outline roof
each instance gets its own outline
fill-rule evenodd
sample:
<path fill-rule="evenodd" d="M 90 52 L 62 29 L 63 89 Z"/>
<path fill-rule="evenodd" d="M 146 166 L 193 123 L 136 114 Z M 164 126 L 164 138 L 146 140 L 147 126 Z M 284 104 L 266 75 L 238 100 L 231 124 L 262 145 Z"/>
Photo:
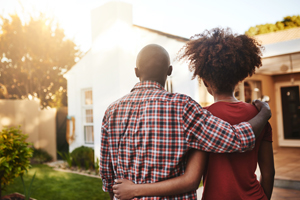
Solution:
<path fill-rule="evenodd" d="M 175 35 L 174 35 L 160 31 L 153 29 L 137 25 L 132 25 L 135 27 L 150 31 L 151 32 L 152 32 L 156 33 L 160 35 L 166 36 L 166 37 L 174 39 L 178 41 L 185 42 L 189 41 L 189 39 L 187 38 Z"/>
<path fill-rule="evenodd" d="M 264 34 L 254 36 L 255 39 L 262 43 L 262 45 L 272 44 L 275 43 L 292 40 L 300 38 L 300 27 L 296 27 L 298 28 L 293 28 L 285 30 L 275 32 Z"/>
<path fill-rule="evenodd" d="M 263 54 L 263 58 L 278 56 L 283 55 L 291 54 L 295 53 L 300 52 L 300 38 L 296 39 L 291 40 L 275 43 L 265 45 L 264 48 Z"/>
<path fill-rule="evenodd" d="M 265 48 L 263 52 L 262 67 L 255 72 L 268 75 L 284 74 L 291 73 L 300 72 L 300 27 L 277 32 L 255 36 L 255 38 L 262 42 Z"/>

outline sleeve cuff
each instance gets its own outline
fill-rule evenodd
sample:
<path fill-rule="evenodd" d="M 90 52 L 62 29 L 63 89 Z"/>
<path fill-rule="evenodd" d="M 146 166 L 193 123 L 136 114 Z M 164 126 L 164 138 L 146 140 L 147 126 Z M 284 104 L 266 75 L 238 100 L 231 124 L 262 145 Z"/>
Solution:
<path fill-rule="evenodd" d="M 114 181 L 110 181 L 110 184 L 106 179 L 102 179 L 102 188 L 104 192 L 112 192 L 113 191 L 112 187 L 114 183 Z"/>
<path fill-rule="evenodd" d="M 251 123 L 245 122 L 243 122 L 239 124 L 239 131 L 241 135 L 240 134 L 241 144 L 241 150 L 242 152 L 253 149 L 255 146 L 255 141 L 256 141 L 254 133 L 250 124 Z"/>

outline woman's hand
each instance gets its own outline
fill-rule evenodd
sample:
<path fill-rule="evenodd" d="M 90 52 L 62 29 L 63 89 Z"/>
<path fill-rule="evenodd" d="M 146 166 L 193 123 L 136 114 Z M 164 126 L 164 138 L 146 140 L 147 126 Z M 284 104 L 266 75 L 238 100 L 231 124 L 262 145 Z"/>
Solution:
<path fill-rule="evenodd" d="M 115 183 L 113 186 L 113 192 L 115 197 L 119 200 L 125 200 L 134 198 L 135 194 L 136 185 L 131 181 L 126 179 L 117 179 L 116 178 Z"/>

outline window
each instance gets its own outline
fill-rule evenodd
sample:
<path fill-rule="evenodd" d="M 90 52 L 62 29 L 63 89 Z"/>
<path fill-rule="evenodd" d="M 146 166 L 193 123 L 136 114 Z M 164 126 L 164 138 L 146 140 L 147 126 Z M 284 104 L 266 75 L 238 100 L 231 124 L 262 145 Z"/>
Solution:
<path fill-rule="evenodd" d="M 166 79 L 165 87 L 166 91 L 170 92 L 171 94 L 173 91 L 173 85 L 171 77 L 168 77 L 167 81 Z"/>
<path fill-rule="evenodd" d="M 93 105 L 92 90 L 84 90 L 83 93 L 83 122 L 84 136 L 84 140 L 86 144 L 94 144 L 94 138 L 93 119 Z"/>

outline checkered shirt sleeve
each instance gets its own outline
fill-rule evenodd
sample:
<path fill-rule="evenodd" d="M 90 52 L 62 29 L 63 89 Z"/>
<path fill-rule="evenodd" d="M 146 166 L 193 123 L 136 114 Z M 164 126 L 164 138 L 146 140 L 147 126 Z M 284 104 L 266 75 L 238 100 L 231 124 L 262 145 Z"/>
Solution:
<path fill-rule="evenodd" d="M 190 147 L 208 152 L 220 153 L 243 152 L 247 150 L 253 149 L 255 145 L 255 136 L 249 123 L 243 122 L 237 125 L 232 125 L 214 116 L 208 111 L 202 108 L 195 102 L 192 100 L 186 104 L 184 111 L 183 120 L 184 127 L 186 134 L 186 139 Z"/>
<path fill-rule="evenodd" d="M 102 185 L 103 191 L 108 192 L 112 192 L 112 185 L 113 187 L 115 177 L 114 174 L 112 163 L 112 159 L 110 155 L 109 146 L 109 139 L 107 127 L 107 120 L 106 115 L 105 113 L 102 123 L 102 128 L 101 133 L 102 131 L 101 138 L 100 157 L 100 174 L 102 178 Z"/>

